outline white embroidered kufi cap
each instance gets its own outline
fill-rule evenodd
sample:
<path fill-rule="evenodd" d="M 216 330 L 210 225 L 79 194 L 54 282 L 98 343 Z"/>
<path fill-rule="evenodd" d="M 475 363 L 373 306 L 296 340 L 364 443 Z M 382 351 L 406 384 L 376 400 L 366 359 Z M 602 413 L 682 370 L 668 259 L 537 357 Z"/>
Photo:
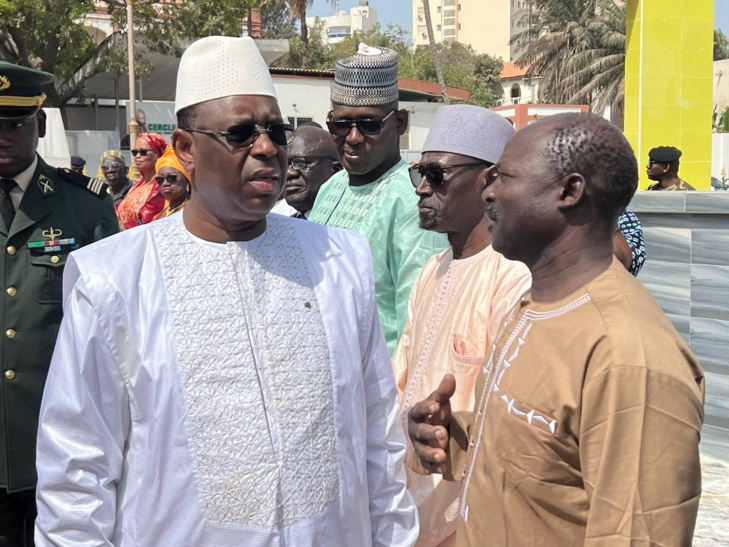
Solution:
<path fill-rule="evenodd" d="M 253 39 L 249 37 L 210 36 L 198 40 L 189 46 L 181 57 L 177 78 L 175 105 L 175 114 L 187 107 L 218 98 L 239 95 L 261 95 L 276 98 L 276 94 L 268 68 Z"/>
<path fill-rule="evenodd" d="M 398 100 L 398 54 L 393 50 L 383 47 L 371 47 L 361 42 L 357 53 L 349 57 L 336 61 L 334 81 L 331 90 L 331 101 L 335 104 L 351 106 L 379 106 L 391 103 Z"/>
<path fill-rule="evenodd" d="M 499 160 L 507 141 L 515 134 L 515 130 L 509 121 L 497 113 L 485 108 L 469 105 L 449 105 L 438 108 L 430 130 L 423 145 L 422 152 L 447 152 L 460 154 L 486 161 L 493 164 Z"/>

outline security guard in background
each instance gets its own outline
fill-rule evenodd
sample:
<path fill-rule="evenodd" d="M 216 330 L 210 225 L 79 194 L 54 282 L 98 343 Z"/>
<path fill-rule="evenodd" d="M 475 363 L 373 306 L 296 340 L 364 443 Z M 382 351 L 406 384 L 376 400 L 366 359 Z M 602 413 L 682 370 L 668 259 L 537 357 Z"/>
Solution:
<path fill-rule="evenodd" d="M 656 181 L 656 183 L 648 186 L 646 191 L 693 191 L 696 189 L 678 176 L 679 164 L 679 159 L 682 154 L 681 150 L 671 146 L 660 146 L 649 150 L 649 161 L 646 167 L 647 175 L 650 180 Z"/>
<path fill-rule="evenodd" d="M 0 545 L 33 545 L 33 528 L 35 517 L 35 450 L 37 426 L 42 394 L 62 315 L 62 275 L 68 252 L 118 232 L 118 223 L 106 184 L 73 171 L 49 166 L 36 153 L 39 138 L 44 137 L 46 118 L 41 106 L 45 98 L 40 86 L 54 81 L 50 74 L 0 61 L 0 416 Z"/>

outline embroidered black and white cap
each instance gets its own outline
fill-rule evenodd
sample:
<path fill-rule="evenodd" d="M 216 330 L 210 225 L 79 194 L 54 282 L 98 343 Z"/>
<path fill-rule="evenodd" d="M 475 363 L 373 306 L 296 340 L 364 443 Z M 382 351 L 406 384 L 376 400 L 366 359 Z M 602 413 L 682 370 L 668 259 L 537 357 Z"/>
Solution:
<path fill-rule="evenodd" d="M 177 83 L 175 103 L 175 114 L 187 107 L 211 100 L 229 96 L 242 95 L 261 95 L 276 98 L 273 82 L 266 64 L 253 39 L 248 37 L 209 36 L 196 41 L 187 48 L 181 58 L 177 76 Z"/>
<path fill-rule="evenodd" d="M 335 75 L 331 90 L 331 103 L 349 106 L 379 106 L 391 103 L 398 100 L 398 54 L 393 50 L 380 46 L 372 47 L 360 42 L 357 53 L 349 57 L 335 61 Z"/>

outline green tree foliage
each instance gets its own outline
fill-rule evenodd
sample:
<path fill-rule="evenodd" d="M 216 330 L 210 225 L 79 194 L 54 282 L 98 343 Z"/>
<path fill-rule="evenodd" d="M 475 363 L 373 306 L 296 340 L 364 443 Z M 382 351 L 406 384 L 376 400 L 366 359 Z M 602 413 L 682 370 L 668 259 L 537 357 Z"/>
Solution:
<path fill-rule="evenodd" d="M 444 78 L 448 85 L 467 89 L 472 92 L 468 103 L 486 107 L 497 105 L 502 92 L 500 84 L 500 75 L 503 65 L 501 59 L 484 54 L 477 54 L 470 45 L 463 44 L 456 42 L 437 44 L 441 60 Z M 437 73 L 430 47 L 421 46 L 414 51 L 409 59 L 401 60 L 400 71 L 401 76 L 437 82 Z"/>
<path fill-rule="evenodd" d="M 601 112 L 609 105 L 623 103 L 624 87 L 626 39 L 626 13 L 624 4 L 617 4 L 612 0 L 532 0 L 532 11 L 525 15 L 522 24 L 526 29 L 515 36 L 512 41 L 521 51 L 517 61 L 518 66 L 528 66 L 527 77 L 541 77 L 541 98 L 544 102 L 590 104 L 593 111 Z"/>
<path fill-rule="evenodd" d="M 714 132 L 725 133 L 729 133 L 729 107 L 728 107 L 720 114 L 715 110 L 712 115 L 712 127 Z"/>
<path fill-rule="evenodd" d="M 307 11 L 311 6 L 314 0 L 262 0 L 264 5 L 272 5 L 281 8 L 287 7 L 290 14 L 294 16 L 298 19 L 300 29 L 299 38 L 299 53 L 301 60 L 301 67 L 306 68 L 310 68 L 311 64 L 309 48 L 310 48 L 310 40 L 309 31 L 306 19 L 307 15 Z M 333 6 L 338 4 L 338 0 L 328 0 Z"/>
<path fill-rule="evenodd" d="M 83 82 L 100 71 L 114 72 L 119 75 L 127 73 L 126 16 L 126 0 L 0 0 L 0 59 L 41 69 L 56 75 L 56 84 L 48 90 L 48 106 L 63 106 L 69 99 L 83 94 Z M 136 42 L 144 44 L 142 50 L 135 53 L 139 77 L 145 77 L 151 70 L 151 64 L 144 57 L 144 50 L 170 54 L 180 54 L 184 40 L 215 34 L 240 36 L 242 22 L 247 18 L 249 8 L 258 6 L 261 0 L 187 0 L 181 3 L 171 0 L 134 0 L 134 22 Z M 86 15 L 94 10 L 94 6 L 106 7 L 118 32 L 103 40 L 93 38 L 85 27 Z"/>
<path fill-rule="evenodd" d="M 729 38 L 719 29 L 714 30 L 714 46 L 713 55 L 714 61 L 722 60 L 729 58 Z"/>
<path fill-rule="evenodd" d="M 309 42 L 309 68 L 321 70 L 333 70 L 335 61 L 350 55 L 356 51 L 359 43 L 363 42 L 372 46 L 384 46 L 397 51 L 399 55 L 399 76 L 437 82 L 437 75 L 432 53 L 428 47 L 420 47 L 412 52 L 409 47 L 407 31 L 396 25 L 390 25 L 384 30 L 378 25 L 365 32 L 356 32 L 331 47 L 323 42 L 321 25 L 317 24 L 312 30 Z M 445 80 L 448 85 L 471 90 L 470 103 L 482 106 L 493 106 L 497 104 L 501 90 L 499 83 L 503 63 L 500 59 L 484 54 L 477 54 L 471 46 L 453 42 L 437 46 L 441 55 Z M 295 37 L 290 43 L 290 52 L 277 62 L 277 66 L 296 68 L 302 68 L 301 50 L 299 41 Z"/>
<path fill-rule="evenodd" d="M 265 3 L 260 6 L 262 25 L 262 34 L 263 38 L 274 39 L 291 39 L 298 35 L 297 22 L 288 5 L 281 6 L 271 3 Z"/>

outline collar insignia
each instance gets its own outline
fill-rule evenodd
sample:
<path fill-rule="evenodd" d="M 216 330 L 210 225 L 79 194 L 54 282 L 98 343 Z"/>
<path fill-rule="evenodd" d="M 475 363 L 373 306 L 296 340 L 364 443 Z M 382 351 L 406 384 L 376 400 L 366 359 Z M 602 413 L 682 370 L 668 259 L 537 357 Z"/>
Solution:
<path fill-rule="evenodd" d="M 44 195 L 55 193 L 55 191 L 52 182 L 49 178 L 44 175 L 40 175 L 38 182 L 39 187 L 41 191 Z"/>

